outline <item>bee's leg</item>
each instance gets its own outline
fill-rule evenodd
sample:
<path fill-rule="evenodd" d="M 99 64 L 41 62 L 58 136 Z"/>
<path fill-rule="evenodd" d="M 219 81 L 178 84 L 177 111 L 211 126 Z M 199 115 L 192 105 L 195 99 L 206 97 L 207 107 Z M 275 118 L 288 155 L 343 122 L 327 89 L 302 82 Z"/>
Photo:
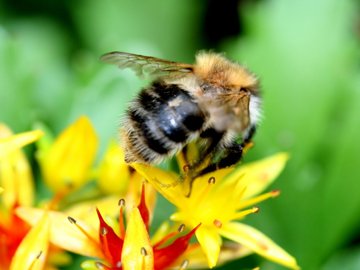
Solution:
<path fill-rule="evenodd" d="M 206 148 L 201 154 L 200 160 L 203 160 L 210 155 L 212 155 L 215 151 L 219 145 L 220 141 L 223 139 L 224 133 L 218 131 L 213 128 L 209 128 L 205 130 L 200 134 L 200 137 L 204 139 L 208 139 L 210 142 Z"/>
<path fill-rule="evenodd" d="M 243 154 L 243 150 L 251 144 L 251 140 L 254 135 L 256 130 L 256 126 L 251 126 L 248 132 L 244 136 L 243 142 L 239 143 L 234 140 L 231 144 L 223 147 L 224 153 L 220 160 L 218 162 L 212 163 L 205 167 L 206 168 L 201 168 L 202 163 L 199 161 L 199 165 L 200 170 L 195 170 L 195 173 L 191 176 L 189 192 L 187 196 L 190 196 L 192 188 L 193 182 L 198 176 L 215 171 L 219 169 L 234 165 L 241 160 Z M 211 138 L 211 142 L 207 149 L 203 153 L 202 157 L 205 158 L 209 155 L 213 155 L 220 143 L 225 133 L 220 133 L 213 129 L 209 129 L 204 131 L 201 135 L 202 138 Z"/>
<path fill-rule="evenodd" d="M 235 164 L 241 160 L 243 152 L 243 142 L 241 145 L 235 142 L 225 148 L 225 155 L 221 158 L 219 162 L 217 162 L 217 169 L 219 169 L 227 167 Z"/>
<path fill-rule="evenodd" d="M 223 132 L 219 132 L 212 128 L 207 128 L 209 129 L 204 130 L 200 135 L 201 138 L 209 141 L 205 149 L 202 150 L 200 154 L 199 160 L 193 164 L 191 164 L 189 168 L 188 175 L 187 175 L 190 180 L 189 192 L 187 196 L 190 196 L 194 180 L 200 175 L 204 173 L 201 173 L 207 168 L 213 166 L 213 163 L 210 163 L 210 166 L 209 166 L 208 162 L 211 162 L 214 152 L 215 153 L 220 142 L 223 138 L 224 134 Z M 212 171 L 216 169 L 215 167 Z"/>
<path fill-rule="evenodd" d="M 224 148 L 225 151 L 223 156 L 218 162 L 214 163 L 211 164 L 202 170 L 201 171 L 198 175 L 201 175 L 212 172 L 216 170 L 224 168 L 235 164 L 241 160 L 243 152 L 243 144 L 239 144 L 235 142 L 230 145 Z"/>
<path fill-rule="evenodd" d="M 243 150 L 242 144 L 239 144 L 234 141 L 231 145 L 228 146 L 224 149 L 225 151 L 224 155 L 218 162 L 212 163 L 205 167 L 200 169 L 200 171 L 195 171 L 193 175 L 191 175 L 190 179 L 189 192 L 187 195 L 188 198 L 191 194 L 193 183 L 196 178 L 204 174 L 216 171 L 218 169 L 224 168 L 235 164 L 240 160 L 242 156 Z"/>
<path fill-rule="evenodd" d="M 255 134 L 256 130 L 256 126 L 254 125 L 252 125 L 248 131 L 244 136 L 242 144 L 243 148 L 244 147 L 251 142 L 252 139 Z"/>
<path fill-rule="evenodd" d="M 235 164 L 241 160 L 244 150 L 251 144 L 251 140 L 254 135 L 256 131 L 256 125 L 252 125 L 249 130 L 244 136 L 244 138 L 241 144 L 240 144 L 235 141 L 234 141 L 229 145 L 224 147 L 224 154 L 220 160 L 218 162 L 211 164 L 202 170 L 199 174 L 200 175 L 214 171 L 218 169 L 224 168 Z"/>
<path fill-rule="evenodd" d="M 206 144 L 203 148 L 199 150 L 199 157 L 195 160 L 187 160 L 189 168 L 193 171 L 199 171 L 199 167 L 200 169 L 204 163 L 208 163 L 210 158 L 211 159 L 219 144 L 223 137 L 224 133 L 219 132 L 212 128 L 210 128 L 205 130 L 200 134 L 200 138 L 206 140 Z M 187 156 L 188 149 L 188 145 L 186 145 L 183 149 L 182 151 L 185 157 L 186 156 Z"/>

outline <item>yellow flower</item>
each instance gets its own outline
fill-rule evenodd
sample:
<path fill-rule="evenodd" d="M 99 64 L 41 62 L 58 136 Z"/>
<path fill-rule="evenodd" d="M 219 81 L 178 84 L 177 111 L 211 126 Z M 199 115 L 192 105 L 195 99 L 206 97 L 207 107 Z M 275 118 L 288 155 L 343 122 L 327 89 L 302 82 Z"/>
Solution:
<path fill-rule="evenodd" d="M 20 133 L 21 134 L 12 135 L 12 133 L 9 129 L 8 127 L 3 124 L 0 124 L 0 160 L 8 157 L 8 154 L 23 147 L 24 146 L 33 142 L 39 139 L 43 134 L 43 132 L 39 130 L 32 131 Z"/>
<path fill-rule="evenodd" d="M 279 191 L 273 191 L 258 196 L 254 196 L 264 190 L 278 175 L 282 170 L 288 158 L 287 154 L 281 153 L 269 158 L 236 168 L 227 168 L 204 175 L 195 179 L 189 197 L 189 182 L 180 182 L 178 175 L 165 172 L 157 168 L 141 164 L 131 164 L 141 174 L 167 199 L 177 207 L 177 211 L 171 216 L 172 220 L 185 224 L 189 227 L 193 227 L 200 223 L 202 224 L 196 232 L 196 236 L 207 258 L 209 267 L 214 267 L 217 263 L 223 241 L 221 236 L 241 244 L 262 256 L 292 269 L 298 269 L 296 260 L 262 233 L 254 228 L 236 221 L 242 219 L 247 215 L 258 211 L 258 207 L 249 207 L 266 199 L 278 195 Z"/>
<path fill-rule="evenodd" d="M 89 177 L 91 167 L 95 157 L 98 144 L 98 140 L 95 131 L 88 118 L 83 116 L 62 132 L 49 149 L 41 149 L 38 154 L 39 159 L 45 183 L 54 191 L 61 192 L 77 188 L 83 185 Z"/>
<path fill-rule="evenodd" d="M 99 269 L 114 270 L 118 269 L 131 270 L 161 270 L 166 269 L 186 252 L 191 237 L 199 227 L 199 223 L 193 230 L 179 237 L 180 231 L 167 234 L 162 233 L 162 237 L 157 236 L 157 240 L 154 244 L 150 239 L 149 234 L 149 210 L 146 205 L 145 200 L 144 187 L 143 189 L 140 202 L 137 207 L 131 207 L 125 228 L 123 215 L 124 205 L 124 200 L 121 200 L 120 207 L 120 214 L 118 220 L 118 225 L 114 224 L 113 219 L 108 216 L 103 216 L 100 210 L 96 209 L 98 219 L 97 230 L 93 226 L 77 218 L 68 217 L 63 213 L 52 211 L 48 211 L 51 222 L 50 227 L 50 241 L 57 246 L 73 252 L 87 256 L 96 257 L 102 261 L 93 262 L 87 261 L 82 264 L 83 269 Z M 32 224 L 36 224 L 45 212 L 44 210 L 25 207 L 21 207 L 17 209 L 17 214 Z"/>
<path fill-rule="evenodd" d="M 110 144 L 100 165 L 99 172 L 99 177 L 97 178 L 97 182 L 99 187 L 104 193 L 109 194 L 125 194 L 129 183 L 130 177 L 130 172 L 128 164 L 124 160 L 124 152 L 122 148 L 115 141 L 111 141 Z"/>
<path fill-rule="evenodd" d="M 2 196 L 2 202 L 7 209 L 11 209 L 15 204 L 22 205 L 32 205 L 34 197 L 34 192 L 33 179 L 31 169 L 26 157 L 20 148 L 38 139 L 42 134 L 42 132 L 38 130 L 29 132 L 26 132 L 14 135 L 9 128 L 2 124 L 0 126 L 0 155 L 4 158 L 0 158 L 0 186 L 5 190 Z"/>
<path fill-rule="evenodd" d="M 1 242 L 0 249 L 0 270 L 5 270 L 9 269 L 9 265 L 13 260 L 14 255 L 18 248 L 21 242 L 29 231 L 30 227 L 22 220 L 15 215 L 14 206 L 6 211 L 0 213 L 0 244 Z"/>
<path fill-rule="evenodd" d="M 0 229 L 0 240 L 1 244 L 0 251 L 0 269 L 19 269 L 28 266 L 28 269 L 42 269 L 42 261 L 45 256 L 47 251 L 44 246 L 47 239 L 42 237 L 42 234 L 35 228 L 29 232 L 30 228 L 27 224 L 15 215 L 15 208 L 19 205 L 30 206 L 33 202 L 34 194 L 33 179 L 29 164 L 24 154 L 20 148 L 36 140 L 42 136 L 42 131 L 36 131 L 26 132 L 14 135 L 5 125 L 0 124 L 0 183 L 3 187 L 1 196 Z M 44 252 L 37 260 L 35 257 L 38 256 L 40 251 Z M 31 247 L 41 247 L 37 251 Z M 31 252 L 37 252 L 36 256 Z"/>
<path fill-rule="evenodd" d="M 17 249 L 15 254 L 13 258 L 9 269 L 12 270 L 24 269 L 39 270 L 44 269 L 45 264 L 48 250 L 49 242 L 49 225 L 50 221 L 46 211 L 43 215 L 43 216 L 39 222 L 30 230 L 22 241 Z"/>

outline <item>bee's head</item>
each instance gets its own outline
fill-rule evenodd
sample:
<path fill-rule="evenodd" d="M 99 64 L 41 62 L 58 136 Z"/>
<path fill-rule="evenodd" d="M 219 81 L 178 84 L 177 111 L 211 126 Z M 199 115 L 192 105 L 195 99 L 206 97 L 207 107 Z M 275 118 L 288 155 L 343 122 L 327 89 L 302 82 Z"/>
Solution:
<path fill-rule="evenodd" d="M 234 116 L 234 119 L 229 118 L 232 124 L 234 130 L 244 132 L 251 126 L 257 124 L 260 119 L 261 113 L 261 99 L 259 91 L 259 85 L 258 80 L 255 75 L 242 66 L 227 59 L 220 54 L 213 53 L 201 52 L 196 57 L 196 63 L 194 66 L 194 72 L 201 81 L 201 84 L 205 95 L 208 95 L 210 99 L 220 94 L 222 101 L 228 105 L 227 107 L 231 109 Z"/>
<path fill-rule="evenodd" d="M 194 71 L 198 78 L 200 78 L 205 84 L 209 84 L 216 88 L 224 89 L 224 91 L 228 91 L 235 92 L 239 91 L 248 92 L 253 95 L 259 95 L 258 84 L 258 80 L 255 75 L 242 66 L 227 59 L 220 54 L 214 53 L 202 52 L 196 55 L 196 63 L 194 67 Z"/>

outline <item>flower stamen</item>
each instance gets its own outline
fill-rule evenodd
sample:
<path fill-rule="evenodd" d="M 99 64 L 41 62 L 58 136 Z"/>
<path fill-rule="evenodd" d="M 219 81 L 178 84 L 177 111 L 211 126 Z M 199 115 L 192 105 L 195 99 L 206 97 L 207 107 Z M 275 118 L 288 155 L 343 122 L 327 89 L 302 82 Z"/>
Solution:
<path fill-rule="evenodd" d="M 108 232 L 107 228 L 103 227 L 101 227 L 100 230 L 101 235 L 104 236 L 108 234 Z"/>
<path fill-rule="evenodd" d="M 260 208 L 258 207 L 253 207 L 253 208 L 245 210 L 235 213 L 232 217 L 232 219 L 241 219 L 250 214 L 257 213 L 259 212 Z"/>
<path fill-rule="evenodd" d="M 141 247 L 141 251 L 140 249 L 141 253 L 142 256 L 147 256 L 148 254 L 145 248 L 143 247 Z"/>
<path fill-rule="evenodd" d="M 200 192 L 199 191 L 197 195 L 196 193 L 196 198 L 193 194 L 194 205 L 200 205 L 202 201 L 206 198 L 212 187 L 216 182 L 216 181 L 215 177 L 210 177 L 207 182 L 207 186 Z"/>
<path fill-rule="evenodd" d="M 116 265 L 120 260 L 121 262 L 121 254 L 124 240 L 119 237 L 114 231 L 113 228 L 106 223 L 98 209 L 96 209 L 100 224 L 99 235 L 100 242 L 101 248 L 105 256 L 111 264 L 112 265 Z"/>
<path fill-rule="evenodd" d="M 153 247 L 154 251 L 154 261 L 155 261 L 158 268 L 156 269 L 167 269 L 166 266 L 168 266 L 172 264 L 179 256 L 185 252 L 185 251 L 189 246 L 189 242 L 191 238 L 195 233 L 195 232 L 199 227 L 202 223 L 198 224 L 198 225 L 185 235 L 182 236 L 174 240 L 172 243 L 165 247 L 161 248 L 155 247 L 156 246 Z M 184 268 L 179 268 L 182 269 L 186 269 Z"/>
<path fill-rule="evenodd" d="M 96 262 L 95 265 L 96 268 L 100 270 L 110 270 L 110 268 L 105 265 L 104 264 L 100 262 Z"/>
<path fill-rule="evenodd" d="M 142 262 L 141 269 L 145 270 L 146 268 L 147 270 L 146 263 L 146 256 L 148 256 L 148 254 L 147 250 L 143 247 L 142 246 L 140 252 L 142 256 Z"/>
<path fill-rule="evenodd" d="M 34 259 L 31 263 L 31 264 L 28 269 L 30 270 L 34 269 L 36 263 L 40 258 L 43 252 L 44 251 L 40 251 L 39 253 Z"/>
<path fill-rule="evenodd" d="M 124 216 L 125 202 L 125 198 L 124 200 L 123 198 L 119 200 L 118 205 L 120 206 L 119 221 L 119 228 L 120 238 L 124 239 L 125 235 L 125 231 Z"/>
<path fill-rule="evenodd" d="M 209 178 L 208 181 L 209 184 L 215 184 L 216 181 L 215 176 L 214 178 L 213 176 Z"/>
<path fill-rule="evenodd" d="M 181 224 L 178 228 L 178 232 L 180 233 L 184 231 L 185 227 L 185 224 Z"/>
<path fill-rule="evenodd" d="M 77 223 L 76 219 L 70 216 L 68 216 L 68 219 L 70 223 L 75 225 L 81 232 L 82 233 L 93 243 L 94 243 L 95 246 L 98 246 L 98 242 L 90 235 L 88 234 L 84 228 Z"/>
<path fill-rule="evenodd" d="M 43 252 L 44 251 L 40 251 L 38 255 L 37 254 L 36 259 L 39 259 L 41 256 Z"/>
<path fill-rule="evenodd" d="M 189 263 L 189 261 L 188 260 L 184 260 L 181 264 L 179 270 L 184 270 L 188 267 Z"/>
<path fill-rule="evenodd" d="M 214 227 L 221 228 L 222 226 L 222 222 L 220 220 L 216 219 L 214 219 L 213 224 L 216 226 Z"/>
<path fill-rule="evenodd" d="M 49 211 L 50 210 L 53 209 L 57 209 L 59 204 L 60 204 L 61 200 L 69 193 L 70 189 L 71 188 L 67 189 L 56 192 L 54 196 L 50 202 L 48 206 Z"/>
<path fill-rule="evenodd" d="M 175 236 L 179 233 L 183 232 L 185 228 L 185 224 L 181 224 L 178 228 L 179 229 L 175 232 L 171 232 L 162 238 L 160 241 L 153 245 L 154 250 L 155 249 L 158 248 L 165 243 L 171 238 Z"/>
<path fill-rule="evenodd" d="M 273 198 L 278 196 L 280 195 L 280 191 L 278 190 L 274 190 L 269 192 L 268 192 L 250 199 L 245 200 L 241 202 L 241 204 L 237 207 L 239 208 L 243 208 L 256 204 L 265 200 L 269 198 Z"/>
<path fill-rule="evenodd" d="M 119 200 L 118 205 L 121 207 L 125 207 L 125 198 L 124 200 L 123 198 Z"/>
<path fill-rule="evenodd" d="M 185 164 L 182 168 L 184 173 L 185 173 L 189 172 L 190 168 L 190 165 L 189 164 Z"/>

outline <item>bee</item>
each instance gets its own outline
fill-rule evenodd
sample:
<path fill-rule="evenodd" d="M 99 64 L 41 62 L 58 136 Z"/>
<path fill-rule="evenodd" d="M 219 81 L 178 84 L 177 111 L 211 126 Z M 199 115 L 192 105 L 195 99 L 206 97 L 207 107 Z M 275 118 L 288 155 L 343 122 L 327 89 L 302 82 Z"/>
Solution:
<path fill-rule="evenodd" d="M 129 163 L 134 162 L 157 164 L 183 150 L 192 141 L 199 140 L 203 146 L 198 161 L 193 163 L 194 167 L 209 156 L 213 157 L 211 163 L 202 171 L 206 172 L 229 166 L 238 162 L 242 156 L 243 148 L 251 141 L 261 116 L 261 101 L 258 78 L 243 66 L 227 59 L 221 54 L 210 52 L 201 52 L 196 55 L 196 60 L 194 64 L 189 64 L 174 62 L 153 57 L 121 52 L 111 52 L 102 56 L 101 60 L 107 63 L 114 64 L 123 69 L 128 68 L 133 70 L 139 76 L 147 75 L 154 79 L 150 85 L 141 90 L 135 99 L 129 105 L 121 124 L 121 133 L 125 151 L 125 161 Z"/>

